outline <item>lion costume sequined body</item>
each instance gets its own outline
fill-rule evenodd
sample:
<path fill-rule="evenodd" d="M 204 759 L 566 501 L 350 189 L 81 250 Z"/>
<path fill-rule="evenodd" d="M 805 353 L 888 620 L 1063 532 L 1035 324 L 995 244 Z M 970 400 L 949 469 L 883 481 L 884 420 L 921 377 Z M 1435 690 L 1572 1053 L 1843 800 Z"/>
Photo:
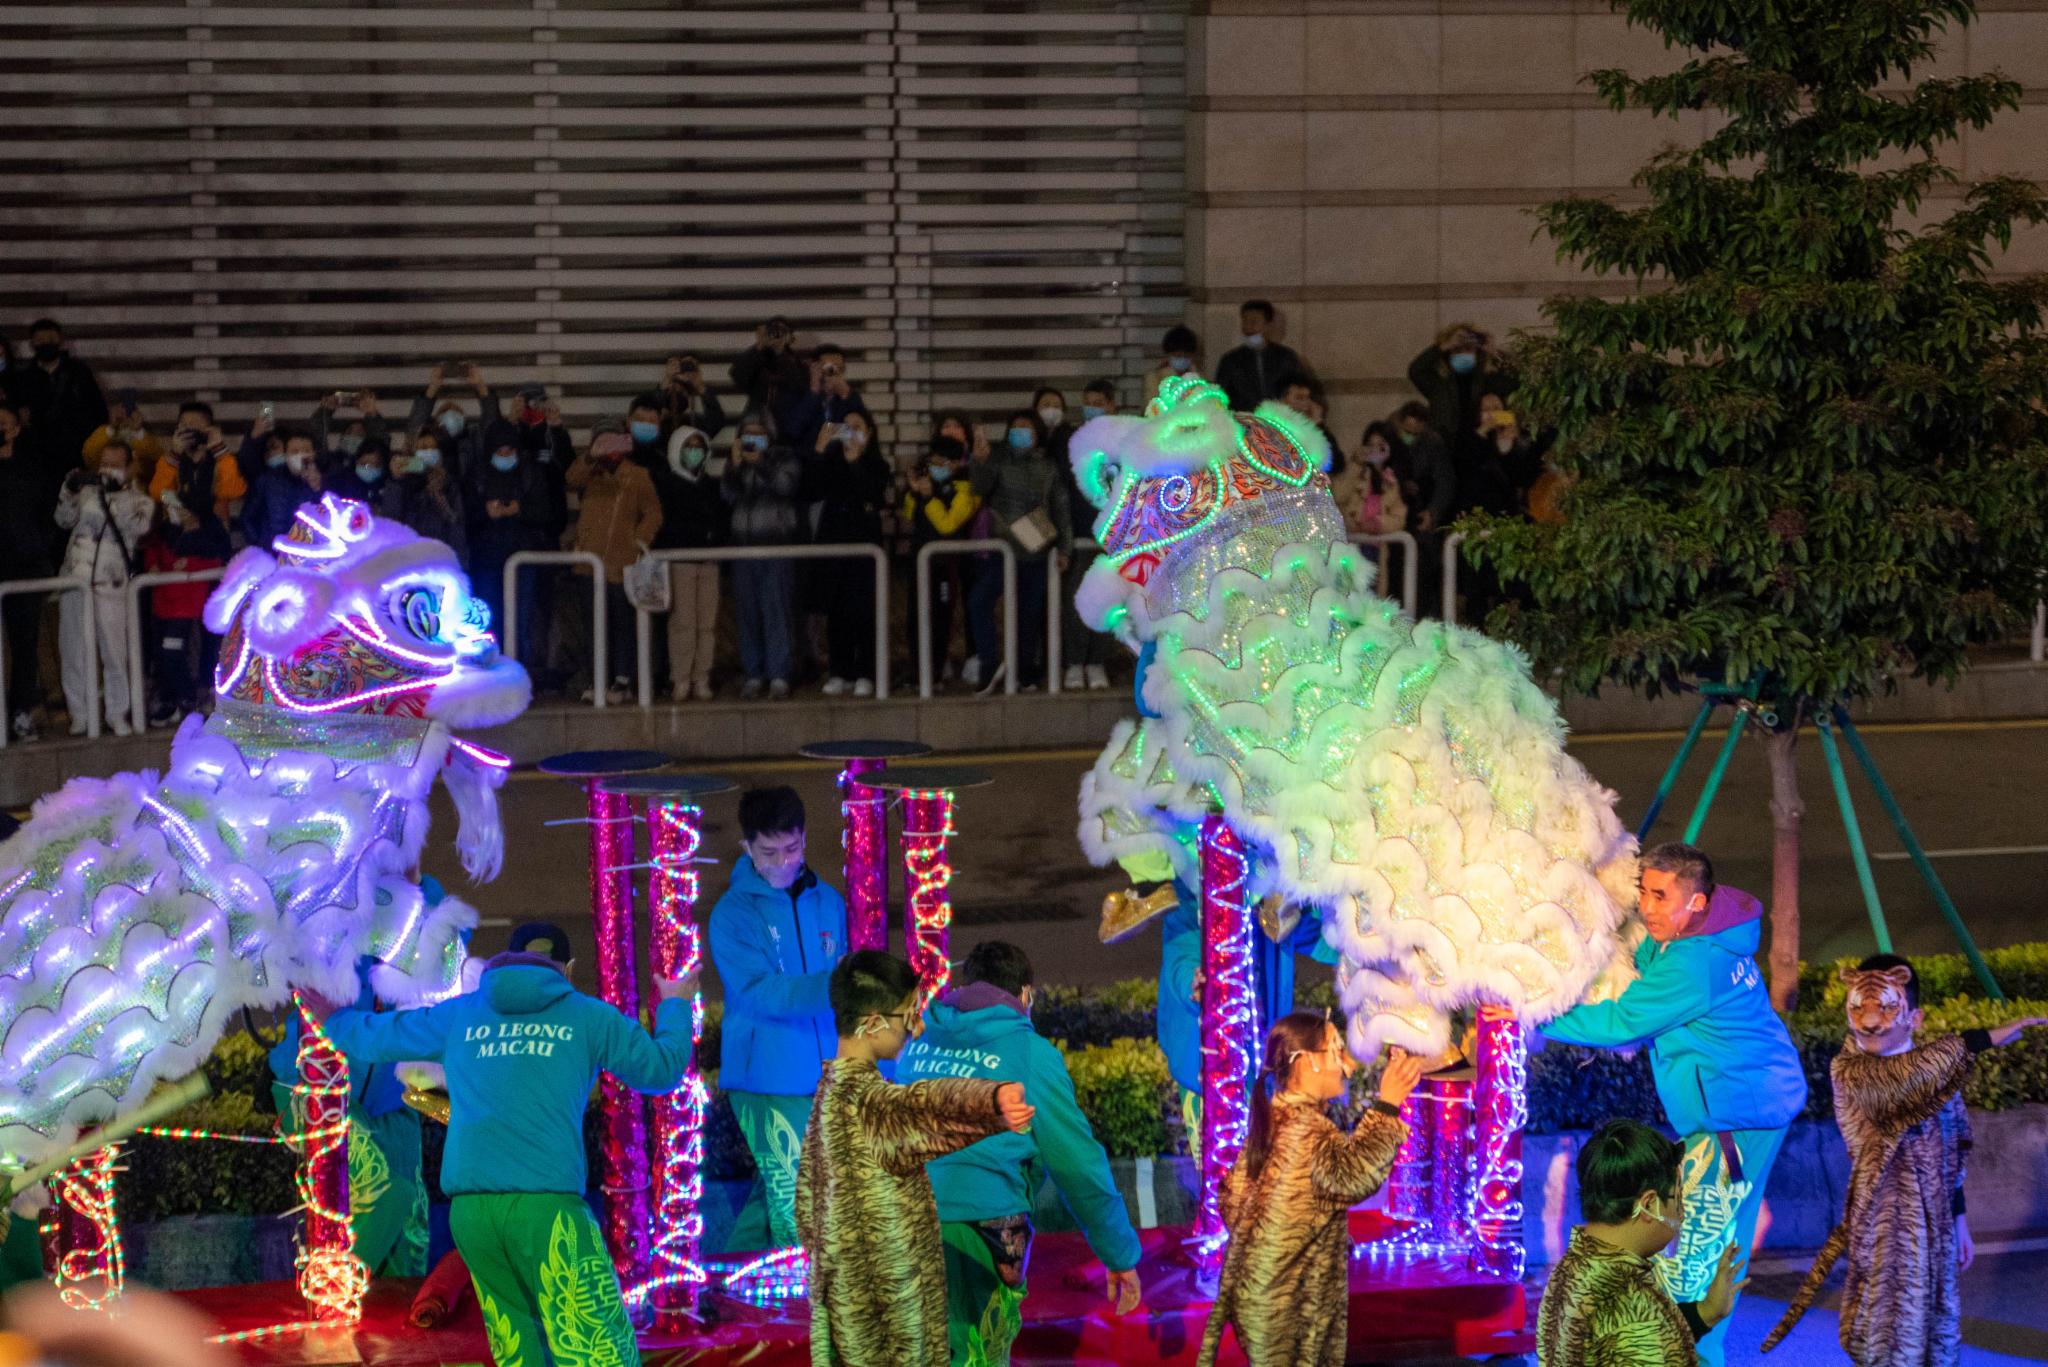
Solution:
<path fill-rule="evenodd" d="M 1096 863 L 1163 852 L 1190 886 L 1199 881 L 1194 834 L 1204 813 L 1219 806 L 1255 853 L 1254 891 L 1322 908 L 1325 937 L 1341 954 L 1340 982 L 1353 1050 L 1367 1057 L 1388 1041 L 1434 1055 L 1449 1043 L 1448 1013 L 1482 999 L 1503 1003 L 1537 1024 L 1581 1001 L 1604 971 L 1626 962 L 1616 933 L 1633 898 L 1633 842 L 1613 816 L 1613 798 L 1564 753 L 1561 721 L 1516 649 L 1464 628 L 1408 618 L 1373 591 L 1371 563 L 1349 541 L 1323 471 L 1330 455 L 1316 427 L 1275 402 L 1250 415 L 1230 413 L 1214 385 L 1170 378 L 1147 418 L 1099 417 L 1077 432 L 1070 447 L 1080 487 L 1102 511 L 1094 530 L 1104 550 L 1075 597 L 1082 619 L 1151 657 L 1141 694 L 1153 717 L 1121 723 L 1082 787 L 1080 840 Z"/>
<path fill-rule="evenodd" d="M 142 1101 L 157 1082 L 197 1067 L 242 1008 L 278 1006 L 298 987 L 347 1001 L 356 995 L 358 959 L 370 955 L 380 996 L 413 1005 L 456 990 L 474 910 L 453 896 L 430 909 L 409 877 L 427 837 L 430 787 L 443 777 L 461 815 L 458 849 L 473 879 L 495 877 L 503 845 L 494 801 L 505 759 L 455 736 L 451 727 L 493 725 L 517 717 L 531 698 L 524 670 L 497 655 L 485 615 L 448 547 L 372 517 L 361 504 L 331 497 L 302 509 L 291 536 L 237 555 L 207 605 L 207 625 L 224 637 L 213 716 L 189 716 L 174 738 L 166 770 L 76 779 L 40 803 L 0 857 L 0 1163 L 27 1164 L 68 1143 L 82 1125 L 105 1123 Z"/>

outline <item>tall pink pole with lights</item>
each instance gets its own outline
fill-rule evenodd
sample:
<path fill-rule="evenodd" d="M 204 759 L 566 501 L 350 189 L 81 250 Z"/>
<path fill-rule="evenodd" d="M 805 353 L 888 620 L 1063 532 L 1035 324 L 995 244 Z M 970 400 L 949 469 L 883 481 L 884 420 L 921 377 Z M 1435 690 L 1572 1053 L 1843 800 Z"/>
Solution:
<path fill-rule="evenodd" d="M 901 838 L 906 881 L 906 942 L 909 962 L 920 978 L 919 1003 L 921 1009 L 945 991 L 950 981 L 948 954 L 952 907 L 950 889 L 953 872 L 949 857 L 949 841 L 955 833 L 956 792 L 993 782 L 983 771 L 951 766 L 902 766 L 877 777 L 877 787 L 901 793 L 903 808 Z"/>
<path fill-rule="evenodd" d="M 1210 813 L 1201 830 L 1202 1036 L 1203 1141 L 1201 1151 L 1201 1203 L 1195 1245 L 1201 1267 L 1212 1272 L 1220 1265 L 1228 1234 L 1219 1211 L 1220 1184 L 1243 1148 L 1248 1131 L 1257 1013 L 1253 958 L 1254 919 L 1249 893 L 1249 860 L 1242 840 L 1220 813 Z"/>
<path fill-rule="evenodd" d="M 605 779 L 666 767 L 670 757 L 655 751 L 576 752 L 541 761 L 541 772 L 584 781 L 590 830 L 590 870 L 593 932 L 600 997 L 632 1019 L 640 1018 L 640 993 L 633 911 L 635 847 L 631 796 L 608 789 Z M 600 1179 L 606 1197 L 603 1229 L 608 1249 L 622 1285 L 635 1288 L 645 1280 L 648 1264 L 646 1233 L 652 1222 L 645 1100 L 606 1074 L 600 1080 L 599 1108 L 602 1125 Z"/>
<path fill-rule="evenodd" d="M 1469 1215 L 1473 1238 L 1468 1260 L 1472 1268 L 1519 1281 L 1527 1266 L 1523 1236 L 1523 1134 L 1527 1121 L 1527 1051 L 1524 1024 L 1511 1017 L 1483 1013 L 1478 1023 L 1477 1077 L 1473 1095 L 1474 1120 L 1473 1157 Z"/>
<path fill-rule="evenodd" d="M 888 949 L 888 883 L 889 877 L 888 794 L 878 783 L 891 760 L 912 760 L 930 753 L 930 747 L 918 742 L 870 740 L 811 742 L 798 751 L 806 757 L 842 762 L 838 783 L 841 792 L 843 879 L 848 918 L 848 950 Z"/>

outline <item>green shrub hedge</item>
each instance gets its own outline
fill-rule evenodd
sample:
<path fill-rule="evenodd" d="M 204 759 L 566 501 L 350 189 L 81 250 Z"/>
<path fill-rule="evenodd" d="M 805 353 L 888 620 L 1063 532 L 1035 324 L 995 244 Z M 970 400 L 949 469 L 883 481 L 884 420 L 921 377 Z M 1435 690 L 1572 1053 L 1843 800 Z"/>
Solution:
<path fill-rule="evenodd" d="M 1081 1107 L 1110 1155 L 1120 1157 L 1188 1152 L 1177 1093 L 1154 1039 L 1156 983 L 1135 978 L 1092 990 L 1047 986 L 1038 997 L 1034 1022 L 1066 1052 Z M 140 1139 L 131 1144 L 120 1189 L 125 1218 L 139 1220 L 194 1213 L 278 1213 L 293 1204 L 293 1157 L 281 1147 Z M 1530 1129 L 1537 1133 L 1590 1128 L 1610 1118 L 1662 1119 L 1645 1052 L 1628 1055 L 1551 1044 L 1530 1060 Z M 1930 1036 L 2027 1016 L 2048 1016 L 2048 944 L 2028 944 L 1990 952 L 1987 959 L 2011 1001 L 1985 1001 L 1962 955 L 1916 957 Z M 263 1042 L 239 1031 L 217 1048 L 208 1068 L 216 1093 L 171 1123 L 232 1133 L 271 1133 L 275 1123 Z M 1833 1113 L 1828 1068 L 1845 1035 L 1842 987 L 1833 964 L 1802 967 L 1802 1006 L 1788 1023 L 1807 1070 L 1811 1090 L 1807 1116 L 1821 1119 Z M 1981 1057 L 1965 1096 L 1971 1105 L 1989 1111 L 2048 1101 L 2048 1032 L 2038 1032 Z M 754 1170 L 727 1103 L 715 1089 L 722 1008 L 710 1002 L 698 1062 L 715 1087 L 706 1138 L 706 1176 L 715 1180 L 749 1178 Z M 1335 1008 L 1331 987 L 1316 983 L 1299 994 L 1305 1009 Z M 427 1155 L 430 1189 L 438 1177 L 440 1127 L 428 1125 Z M 1352 1089 L 1356 1106 L 1368 1098 L 1376 1070 L 1363 1070 Z"/>

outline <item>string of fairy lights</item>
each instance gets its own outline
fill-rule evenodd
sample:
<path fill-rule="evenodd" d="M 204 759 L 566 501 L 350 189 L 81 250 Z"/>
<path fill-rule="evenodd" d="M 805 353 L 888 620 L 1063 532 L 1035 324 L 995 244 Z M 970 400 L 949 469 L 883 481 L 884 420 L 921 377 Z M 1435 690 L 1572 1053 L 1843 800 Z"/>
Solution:
<path fill-rule="evenodd" d="M 1253 918 L 1249 895 L 1250 861 L 1241 838 L 1218 813 L 1206 817 L 1201 830 L 1202 891 L 1203 1073 L 1202 1203 L 1193 1247 L 1206 1269 L 1217 1265 L 1229 1236 L 1220 1212 L 1220 1184 L 1246 1143 L 1249 1126 L 1249 1088 L 1253 1071 L 1252 1042 L 1258 1027 L 1253 961 Z"/>
<path fill-rule="evenodd" d="M 902 837 L 910 919 L 909 960 L 919 978 L 918 1009 L 921 1013 L 950 983 L 947 949 L 952 912 L 950 889 L 954 871 L 947 857 L 948 839 L 955 834 L 953 793 L 942 789 L 906 789 L 902 795 L 904 810 Z"/>
<path fill-rule="evenodd" d="M 704 1127 L 710 1098 L 696 1062 L 696 1048 L 703 1036 L 704 1009 L 701 991 L 691 995 L 692 1048 L 682 1081 L 674 1090 L 656 1099 L 653 1110 L 656 1191 L 650 1279 L 636 1290 L 636 1301 L 651 1294 L 658 1318 L 667 1328 L 695 1312 L 696 1289 L 709 1279 L 698 1258 L 704 1225 L 700 1204 L 703 1191 Z M 649 803 L 652 920 L 650 948 L 655 973 L 669 979 L 689 978 L 699 971 L 703 955 L 702 937 L 694 915 L 700 892 L 697 861 L 702 842 L 702 809 L 682 800 Z"/>

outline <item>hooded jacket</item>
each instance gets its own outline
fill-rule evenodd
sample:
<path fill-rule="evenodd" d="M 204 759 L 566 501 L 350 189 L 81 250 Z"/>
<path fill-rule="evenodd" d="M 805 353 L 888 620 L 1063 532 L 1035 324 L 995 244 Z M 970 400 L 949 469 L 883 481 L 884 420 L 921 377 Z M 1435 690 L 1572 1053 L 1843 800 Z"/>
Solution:
<path fill-rule="evenodd" d="M 1682 1135 L 1733 1130 L 1776 1129 L 1788 1125 L 1806 1105 L 1807 1083 L 1798 1052 L 1773 1008 L 1754 959 L 1760 940 L 1761 904 L 1751 895 L 1723 886 L 1714 892 L 1702 931 L 1664 945 L 1645 938 L 1634 958 L 1641 976 L 1613 1001 L 1581 1005 L 1541 1027 L 1542 1034 L 1561 1042 L 1598 1047 L 1648 1044 L 1656 1087 L 1670 1123 Z"/>
<path fill-rule="evenodd" d="M 710 953 L 725 995 L 719 1085 L 722 1090 L 805 1097 L 814 1094 L 824 1064 L 837 1054 L 837 1037 L 829 1000 L 829 975 L 847 949 L 846 911 L 841 895 L 806 869 L 788 891 L 772 888 L 744 854 L 734 863 L 731 881 L 711 913 L 708 930 Z"/>
<path fill-rule="evenodd" d="M 452 1109 L 442 1170 L 442 1187 L 450 1196 L 505 1193 L 582 1194 L 588 1180 L 582 1123 L 592 1087 L 603 1070 L 634 1091 L 651 1094 L 671 1090 L 681 1081 L 693 1047 L 690 1006 L 679 998 L 661 1001 L 652 1034 L 605 1002 L 577 992 L 557 966 L 537 955 L 505 954 L 492 960 L 478 989 L 423 1010 L 375 1015 L 355 1010 L 338 1013 L 325 1024 L 330 1040 L 349 1058 L 369 1063 L 442 1062 Z"/>
<path fill-rule="evenodd" d="M 1020 1082 L 1037 1112 L 1029 1133 L 1002 1132 L 928 1164 L 941 1221 L 977 1221 L 1030 1212 L 1041 1180 L 1049 1174 L 1100 1261 L 1112 1271 L 1136 1267 L 1141 1248 L 1104 1152 L 1079 1107 L 1072 1079 L 1059 1049 L 1036 1033 L 1019 1000 L 989 985 L 975 984 L 951 992 L 927 1009 L 924 1034 L 906 1045 L 896 1069 L 902 1083 L 951 1078 Z"/>
<path fill-rule="evenodd" d="M 719 479 L 708 472 L 710 446 L 707 434 L 693 427 L 678 427 L 671 435 L 665 455 L 653 467 L 651 471 L 662 508 L 662 524 L 655 543 L 656 549 L 702 548 L 724 545 L 728 515 Z M 692 470 L 682 459 L 683 448 L 692 436 L 705 441 L 706 461 Z"/>

